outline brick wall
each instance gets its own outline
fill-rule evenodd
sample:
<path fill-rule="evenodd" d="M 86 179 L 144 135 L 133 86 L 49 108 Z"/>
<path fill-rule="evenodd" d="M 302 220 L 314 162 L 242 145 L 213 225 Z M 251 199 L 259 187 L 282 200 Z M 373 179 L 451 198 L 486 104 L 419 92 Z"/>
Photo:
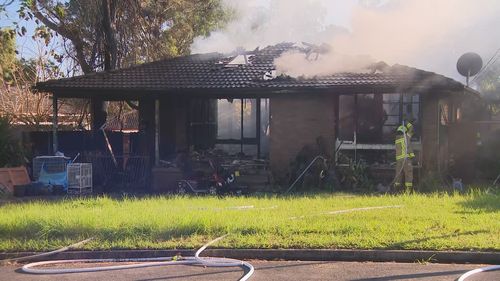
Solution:
<path fill-rule="evenodd" d="M 423 169 L 424 175 L 434 172 L 440 172 L 444 175 L 450 175 L 462 179 L 467 182 L 473 180 L 474 160 L 476 156 L 476 133 L 477 129 L 471 117 L 463 114 L 462 120 L 456 122 L 454 116 L 449 125 L 441 125 L 440 120 L 440 104 L 448 104 L 452 115 L 456 114 L 454 107 L 461 106 L 462 113 L 469 111 L 477 101 L 473 98 L 460 95 L 460 93 L 446 92 L 433 92 L 422 96 L 422 136 L 423 158 Z"/>
<path fill-rule="evenodd" d="M 424 175 L 430 171 L 437 171 L 438 139 L 438 125 L 439 108 L 437 95 L 433 93 L 428 93 L 430 94 L 420 96 L 422 101 L 421 108 L 422 112 L 421 133 L 422 139 L 423 167 Z"/>
<path fill-rule="evenodd" d="M 276 181 L 286 182 L 290 167 L 290 162 L 294 160 L 300 150 L 306 145 L 315 146 L 317 137 L 323 137 L 330 151 L 333 152 L 335 140 L 335 96 L 309 93 L 289 95 L 282 97 L 270 98 L 270 163 L 272 172 Z"/>

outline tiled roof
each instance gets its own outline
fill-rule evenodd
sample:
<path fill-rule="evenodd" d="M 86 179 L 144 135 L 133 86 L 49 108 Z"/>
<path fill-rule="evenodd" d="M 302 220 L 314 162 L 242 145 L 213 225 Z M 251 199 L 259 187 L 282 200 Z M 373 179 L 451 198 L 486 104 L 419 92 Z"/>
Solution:
<path fill-rule="evenodd" d="M 426 86 L 444 85 L 448 86 L 463 87 L 463 85 L 451 79 L 434 73 L 403 66 L 397 66 L 389 67 L 381 73 L 345 73 L 304 79 L 281 76 L 268 80 L 264 79 L 265 74 L 275 69 L 274 59 L 280 56 L 283 52 L 291 50 L 304 50 L 289 43 L 283 43 L 246 53 L 250 63 L 241 65 L 228 66 L 228 64 L 235 56 L 228 57 L 217 53 L 192 55 L 171 59 L 167 59 L 118 70 L 102 72 L 69 78 L 36 83 L 35 89 L 49 92 L 75 90 L 99 90 L 158 91 L 166 91 L 176 89 L 224 89 L 228 88 L 243 89 L 269 89 L 274 90 L 296 88 L 323 88 L 369 86 L 378 86 L 397 87 L 403 85 L 418 85 L 425 82 Z"/>

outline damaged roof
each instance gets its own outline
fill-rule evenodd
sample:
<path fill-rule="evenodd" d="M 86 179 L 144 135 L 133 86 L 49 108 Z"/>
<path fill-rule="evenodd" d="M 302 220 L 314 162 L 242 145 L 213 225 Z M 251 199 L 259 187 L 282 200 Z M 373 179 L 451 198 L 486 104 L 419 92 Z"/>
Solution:
<path fill-rule="evenodd" d="M 375 71 L 368 73 L 341 73 L 332 75 L 309 78 L 294 78 L 287 76 L 280 76 L 276 78 L 274 60 L 287 51 L 305 51 L 291 43 L 284 43 L 243 53 L 245 63 L 241 63 L 242 59 L 237 57 L 242 55 L 225 56 L 218 53 L 192 55 L 157 61 L 136 66 L 112 71 L 106 71 L 69 78 L 39 82 L 34 88 L 41 91 L 58 93 L 72 91 L 86 92 L 92 90 L 96 94 L 107 91 L 148 92 L 173 92 L 173 90 L 245 89 L 254 90 L 268 90 L 272 91 L 292 89 L 327 89 L 339 87 L 390 87 L 394 88 L 405 87 L 445 87 L 457 89 L 463 89 L 463 84 L 441 75 L 434 73 L 399 65 L 384 68 L 383 71 Z M 238 64 L 231 63 L 239 60 Z"/>

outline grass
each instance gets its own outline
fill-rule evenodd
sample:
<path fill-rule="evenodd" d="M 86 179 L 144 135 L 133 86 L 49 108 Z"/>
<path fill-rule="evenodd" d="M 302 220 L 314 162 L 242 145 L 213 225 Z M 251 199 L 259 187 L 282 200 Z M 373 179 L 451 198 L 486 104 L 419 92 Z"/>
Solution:
<path fill-rule="evenodd" d="M 498 192 L 473 191 L 466 194 L 417 194 L 390 196 L 369 196 L 333 194 L 321 194 L 297 196 L 228 197 L 224 198 L 206 197 L 157 197 L 112 199 L 108 197 L 86 198 L 70 198 L 57 201 L 41 201 L 0 205 L 0 251 L 48 250 L 58 248 L 94 236 L 95 240 L 85 245 L 85 249 L 141 249 L 196 248 L 212 238 L 228 233 L 232 234 L 217 244 L 216 247 L 245 248 L 335 248 L 390 249 L 463 250 L 500 251 L 500 196 Z M 332 214 L 321 213 L 348 209 L 401 204 L 401 208 L 374 209 Z M 243 208 L 233 208 L 238 206 L 254 206 Z"/>

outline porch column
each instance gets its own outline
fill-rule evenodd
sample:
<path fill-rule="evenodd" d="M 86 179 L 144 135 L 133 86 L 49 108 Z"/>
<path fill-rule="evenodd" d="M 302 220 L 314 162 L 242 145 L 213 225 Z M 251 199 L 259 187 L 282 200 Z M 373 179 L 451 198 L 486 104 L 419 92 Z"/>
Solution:
<path fill-rule="evenodd" d="M 159 166 L 160 162 L 160 151 L 159 147 L 160 137 L 160 103 L 159 99 L 156 99 L 155 102 L 155 166 Z"/>
<path fill-rule="evenodd" d="M 149 158 L 149 162 L 152 166 L 154 164 L 155 150 L 155 100 L 151 99 L 140 99 L 139 102 L 139 151 L 141 155 Z"/>
<path fill-rule="evenodd" d="M 262 129 L 261 122 L 261 100 L 262 99 L 258 98 L 256 100 L 256 129 L 257 149 L 257 158 L 259 158 L 260 160 L 261 154 L 261 133 Z"/>
<path fill-rule="evenodd" d="M 92 132 L 94 135 L 98 133 L 101 127 L 106 123 L 107 115 L 107 103 L 102 100 L 103 99 L 97 98 L 91 98 L 91 123 L 92 121 L 91 128 Z"/>
<path fill-rule="evenodd" d="M 57 96 L 53 93 L 52 102 L 53 111 L 52 122 L 52 131 L 53 141 L 52 143 L 53 151 L 54 156 L 58 150 L 58 104 L 58 100 Z"/>

